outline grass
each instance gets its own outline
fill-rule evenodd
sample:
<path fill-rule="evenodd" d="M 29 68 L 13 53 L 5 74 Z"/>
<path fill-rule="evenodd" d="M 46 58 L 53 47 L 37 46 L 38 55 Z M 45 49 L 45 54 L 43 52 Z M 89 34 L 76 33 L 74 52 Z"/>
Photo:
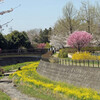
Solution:
<path fill-rule="evenodd" d="M 16 72 L 12 75 L 9 77 L 13 78 L 14 81 L 20 91 L 28 95 L 33 97 L 40 98 L 42 100 L 100 100 L 100 93 L 97 92 L 91 89 L 83 88 L 80 87 L 76 87 L 72 85 L 65 83 L 52 81 L 49 79 L 39 75 L 36 71 L 37 65 L 38 67 L 39 62 L 34 62 L 34 63 L 23 67 L 22 70 Z"/>
<path fill-rule="evenodd" d="M 0 92 L 0 100 L 11 100 L 10 97 L 1 91 Z"/>
<path fill-rule="evenodd" d="M 5 72 L 9 72 L 9 71 L 18 69 L 20 66 L 20 68 L 26 65 L 33 63 L 34 62 L 25 62 L 23 63 L 19 63 L 11 65 L 0 67 L 3 69 L 4 69 Z"/>
<path fill-rule="evenodd" d="M 56 94 L 55 96 L 51 91 L 47 89 L 48 90 L 45 89 L 44 91 L 42 88 L 38 88 L 34 86 L 31 87 L 27 86 L 20 85 L 18 88 L 21 92 L 28 95 L 29 96 L 38 98 L 44 100 L 62 100 L 62 97 Z"/>

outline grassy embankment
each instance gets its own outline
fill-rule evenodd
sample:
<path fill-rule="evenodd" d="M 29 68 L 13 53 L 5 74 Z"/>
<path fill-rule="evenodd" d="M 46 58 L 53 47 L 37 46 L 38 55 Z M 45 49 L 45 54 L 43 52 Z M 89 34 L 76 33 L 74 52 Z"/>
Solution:
<path fill-rule="evenodd" d="M 11 100 L 10 97 L 1 91 L 0 92 L 0 100 Z"/>
<path fill-rule="evenodd" d="M 100 100 L 100 93 L 97 92 L 91 89 L 84 88 L 78 87 L 73 86 L 66 83 L 56 82 L 50 80 L 44 77 L 39 75 L 36 70 L 37 66 L 38 68 L 39 62 L 35 62 L 33 63 L 23 67 L 22 70 L 16 72 L 12 75 L 10 76 L 13 80 L 17 86 L 20 91 L 30 96 L 37 97 L 35 98 L 40 98 L 42 100 Z"/>

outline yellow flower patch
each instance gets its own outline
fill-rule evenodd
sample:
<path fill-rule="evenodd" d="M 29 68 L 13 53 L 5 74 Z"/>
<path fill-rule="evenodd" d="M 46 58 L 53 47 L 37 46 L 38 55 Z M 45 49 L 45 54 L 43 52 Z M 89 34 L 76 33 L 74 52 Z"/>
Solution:
<path fill-rule="evenodd" d="M 48 89 L 50 90 L 54 93 L 62 93 L 62 94 L 67 96 L 71 98 L 77 98 L 74 100 L 100 100 L 100 94 L 97 92 L 93 90 L 85 88 L 81 88 L 73 87 L 75 86 L 70 87 L 66 85 L 64 86 L 65 85 L 61 85 L 61 83 L 50 81 L 49 80 L 47 81 L 43 80 L 45 79 L 38 75 L 38 73 L 36 71 L 36 69 L 39 64 L 39 62 L 34 62 L 34 63 L 23 67 L 22 70 L 16 72 L 12 75 L 13 79 L 14 77 L 16 81 L 19 81 L 20 85 L 22 81 L 23 83 L 23 84 L 32 88 L 32 85 L 36 85 L 35 86 L 43 88 L 44 91 L 44 89 Z M 37 75 L 39 79 L 36 79 L 36 77 Z M 31 76 L 34 75 L 31 73 L 34 73 L 35 76 Z"/>
<path fill-rule="evenodd" d="M 91 55 L 91 53 L 87 52 L 77 52 L 73 54 L 72 59 L 75 60 L 100 60 L 100 56 Z"/>

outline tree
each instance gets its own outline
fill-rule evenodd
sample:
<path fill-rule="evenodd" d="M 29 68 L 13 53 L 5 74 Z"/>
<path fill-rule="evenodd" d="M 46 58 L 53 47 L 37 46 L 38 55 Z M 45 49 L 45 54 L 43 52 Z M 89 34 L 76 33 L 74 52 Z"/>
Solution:
<path fill-rule="evenodd" d="M 72 23 L 73 19 L 75 19 L 76 18 L 77 12 L 76 9 L 74 8 L 74 5 L 71 2 L 67 3 L 63 9 L 64 20 L 62 20 L 62 23 L 65 23 L 67 21 L 68 24 L 67 28 L 69 28 L 69 32 L 70 34 L 73 32 L 73 22 Z M 65 20 L 65 21 L 64 21 Z"/>
<path fill-rule="evenodd" d="M 55 34 L 51 35 L 50 41 L 50 45 L 54 46 L 57 50 L 61 48 L 64 48 L 66 44 L 66 35 L 65 37 L 61 35 L 58 34 L 54 35 Z"/>
<path fill-rule="evenodd" d="M 41 30 L 40 33 L 40 43 L 44 43 L 49 42 L 49 37 L 51 29 L 52 28 L 46 29 L 45 27 L 45 30 Z"/>
<path fill-rule="evenodd" d="M 27 47 L 25 48 L 29 48 L 31 43 L 30 43 L 29 39 L 26 34 L 27 33 L 23 32 L 13 31 L 13 32 L 9 34 L 6 36 L 4 37 L 7 39 L 8 43 L 8 49 L 17 49 L 21 47 L 22 46 Z"/>
<path fill-rule="evenodd" d="M 97 18 L 97 13 L 98 15 L 96 7 L 93 5 L 88 2 L 90 1 L 86 2 L 82 2 L 82 7 L 80 9 L 79 14 L 79 18 L 81 21 L 81 23 L 88 23 L 86 24 L 87 28 L 86 30 L 90 33 L 93 33 L 93 30 L 95 26 Z"/>
<path fill-rule="evenodd" d="M 92 37 L 92 35 L 87 32 L 83 31 L 78 31 L 74 32 L 68 37 L 67 44 L 74 48 L 76 48 L 80 53 L 80 51 L 83 47 L 87 46 L 90 41 L 91 41 Z"/>
<path fill-rule="evenodd" d="M 7 45 L 7 42 L 3 35 L 0 33 L 0 48 L 2 49 L 6 49 Z"/>
<path fill-rule="evenodd" d="M 33 43 L 33 46 L 36 41 L 38 44 L 39 37 L 40 29 L 34 29 L 30 30 L 26 32 L 29 39 L 31 43 L 32 45 Z"/>
<path fill-rule="evenodd" d="M 42 49 L 44 49 L 46 45 L 45 43 L 41 43 L 37 45 L 37 48 Z"/>

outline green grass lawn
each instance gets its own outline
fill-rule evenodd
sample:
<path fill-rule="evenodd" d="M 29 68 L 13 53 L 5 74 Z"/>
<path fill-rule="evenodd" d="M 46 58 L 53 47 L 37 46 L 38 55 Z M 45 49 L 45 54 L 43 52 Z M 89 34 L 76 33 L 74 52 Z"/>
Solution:
<path fill-rule="evenodd" d="M 0 67 L 3 69 L 4 69 L 5 72 L 9 72 L 9 71 L 18 69 L 20 66 L 20 68 L 26 65 L 33 63 L 32 60 L 31 62 L 27 62 L 15 64 L 6 66 Z"/>
<path fill-rule="evenodd" d="M 11 100 L 10 97 L 1 91 L 0 92 L 0 100 Z"/>

